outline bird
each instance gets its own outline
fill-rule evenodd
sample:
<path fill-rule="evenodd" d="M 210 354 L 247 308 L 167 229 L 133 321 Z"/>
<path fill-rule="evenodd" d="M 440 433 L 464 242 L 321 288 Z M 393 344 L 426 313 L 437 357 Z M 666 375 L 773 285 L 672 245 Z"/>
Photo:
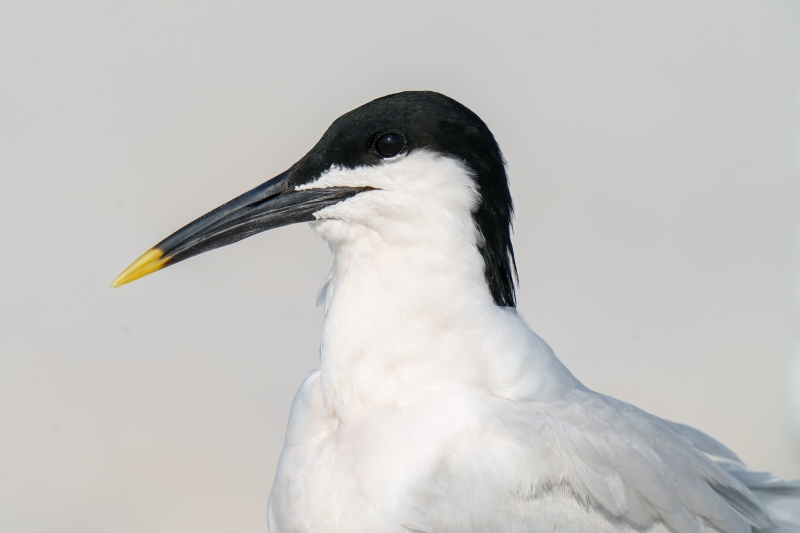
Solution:
<path fill-rule="evenodd" d="M 339 532 L 424 533 L 550 532 L 591 533 L 800 533 L 800 484 L 748 467 L 727 447 L 697 429 L 657 417 L 634 406 L 586 388 L 516 311 L 517 272 L 511 238 L 514 211 L 504 157 L 489 127 L 470 109 L 445 95 L 429 91 L 405 91 L 375 99 L 338 117 L 309 152 L 284 172 L 186 225 L 143 254 L 114 280 L 114 288 L 193 256 L 274 228 L 305 221 L 330 245 L 333 266 L 318 295 L 323 314 L 319 367 L 303 381 L 292 403 L 285 439 L 267 505 L 267 522 L 270 533 Z"/>

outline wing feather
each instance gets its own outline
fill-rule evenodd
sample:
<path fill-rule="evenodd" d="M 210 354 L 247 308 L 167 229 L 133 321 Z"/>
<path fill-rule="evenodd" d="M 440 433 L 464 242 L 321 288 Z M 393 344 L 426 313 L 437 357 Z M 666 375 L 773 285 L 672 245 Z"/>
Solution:
<path fill-rule="evenodd" d="M 711 529 L 728 533 L 750 533 L 754 529 L 767 531 L 772 525 L 772 520 L 761 502 L 741 479 L 718 464 L 715 458 L 738 464 L 736 456 L 725 447 L 696 430 L 660 419 L 623 402 L 584 389 L 569 392 L 563 400 L 552 402 L 520 402 L 513 411 L 515 419 L 504 421 L 506 427 L 524 428 L 532 454 L 545 459 L 538 463 L 535 479 L 542 483 L 538 493 L 555 483 L 567 482 L 578 497 L 638 529 L 645 529 L 659 522 L 680 533 L 702 533 Z"/>

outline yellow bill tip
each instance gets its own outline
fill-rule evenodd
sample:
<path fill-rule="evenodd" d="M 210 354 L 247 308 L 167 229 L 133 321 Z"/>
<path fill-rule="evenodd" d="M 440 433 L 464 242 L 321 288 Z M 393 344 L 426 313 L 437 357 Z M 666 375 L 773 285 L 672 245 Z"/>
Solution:
<path fill-rule="evenodd" d="M 137 259 L 129 266 L 112 282 L 111 287 L 116 288 L 154 272 L 163 268 L 170 258 L 169 256 L 165 256 L 163 251 L 157 248 L 151 248 Z"/>

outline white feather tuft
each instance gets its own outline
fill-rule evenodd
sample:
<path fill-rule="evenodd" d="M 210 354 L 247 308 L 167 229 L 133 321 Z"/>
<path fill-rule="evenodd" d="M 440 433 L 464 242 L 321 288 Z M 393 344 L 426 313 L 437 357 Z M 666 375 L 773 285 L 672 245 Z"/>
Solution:
<path fill-rule="evenodd" d="M 330 245 L 334 256 L 332 271 L 320 292 L 325 314 L 321 350 L 321 367 L 305 380 L 293 403 L 286 439 L 269 502 L 269 523 L 271 532 L 379 532 L 388 533 L 550 532 L 623 533 L 797 531 L 795 486 L 748 470 L 730 450 L 696 430 L 662 420 L 624 403 L 585 389 L 513 309 L 496 307 L 486 286 L 471 213 L 478 199 L 470 172 L 461 162 L 423 150 L 376 167 L 350 169 L 334 168 L 304 188 L 346 186 L 375 188 L 319 212 L 312 226 Z"/>

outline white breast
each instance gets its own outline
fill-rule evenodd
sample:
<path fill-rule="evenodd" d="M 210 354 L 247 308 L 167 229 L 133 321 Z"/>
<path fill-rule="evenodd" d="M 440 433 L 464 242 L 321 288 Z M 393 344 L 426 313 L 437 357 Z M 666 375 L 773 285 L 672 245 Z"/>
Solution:
<path fill-rule="evenodd" d="M 335 257 L 332 272 L 322 292 L 325 313 L 321 349 L 321 367 L 306 379 L 295 399 L 269 505 L 271 533 L 354 532 L 611 532 L 657 531 L 749 533 L 752 525 L 767 526 L 770 520 L 747 487 L 716 458 L 740 465 L 734 455 L 702 434 L 689 432 L 616 400 L 586 390 L 512 309 L 496 307 L 486 284 L 471 211 L 478 197 L 468 169 L 456 160 L 419 150 L 407 156 L 370 169 L 333 169 L 307 187 L 354 186 L 375 188 L 318 213 L 313 228 L 328 241 Z"/>

